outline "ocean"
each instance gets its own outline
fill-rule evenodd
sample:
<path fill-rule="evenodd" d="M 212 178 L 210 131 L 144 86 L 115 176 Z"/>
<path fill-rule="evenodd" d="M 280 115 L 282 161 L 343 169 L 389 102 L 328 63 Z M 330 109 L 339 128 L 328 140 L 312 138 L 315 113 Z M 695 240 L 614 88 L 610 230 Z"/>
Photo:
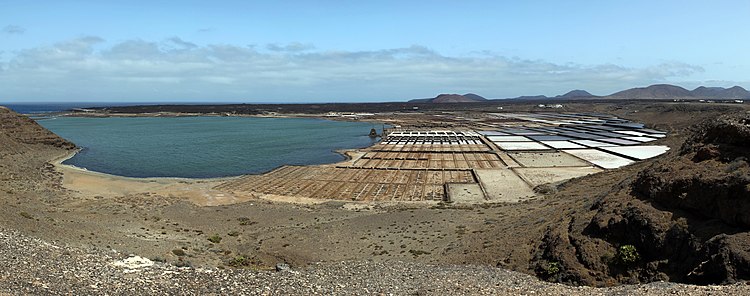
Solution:
<path fill-rule="evenodd" d="M 0 105 L 7 107 L 16 112 L 23 114 L 41 114 L 46 113 L 61 112 L 77 108 L 103 107 L 116 106 L 141 105 L 145 103 L 112 103 L 76 102 L 71 102 L 67 103 L 0 103 Z"/>
<path fill-rule="evenodd" d="M 38 120 L 39 124 L 83 148 L 83 150 L 64 163 L 94 171 L 129 177 L 167 177 L 208 178 L 262 173 L 284 165 L 306 165 L 331 163 L 346 159 L 334 150 L 368 147 L 378 141 L 367 136 L 371 128 L 380 129 L 381 125 L 362 122 L 343 122 L 318 119 L 294 118 L 218 117 L 158 117 L 102 118 L 54 117 L 49 119 Z"/>

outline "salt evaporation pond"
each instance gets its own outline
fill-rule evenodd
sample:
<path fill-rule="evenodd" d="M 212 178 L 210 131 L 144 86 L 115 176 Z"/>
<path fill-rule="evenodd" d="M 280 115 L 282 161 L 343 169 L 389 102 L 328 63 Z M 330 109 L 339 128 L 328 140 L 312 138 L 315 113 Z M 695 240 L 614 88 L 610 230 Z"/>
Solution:
<path fill-rule="evenodd" d="M 61 117 L 38 121 L 42 126 L 73 142 L 84 149 L 64 163 L 94 171 L 129 177 L 177 177 L 198 178 L 217 177 L 266 172 L 282 165 L 305 165 L 331 163 L 345 159 L 334 150 L 368 147 L 377 140 L 368 137 L 369 130 L 380 126 L 371 123 L 333 121 L 318 119 L 296 118 L 212 117 L 166 117 L 98 118 Z"/>

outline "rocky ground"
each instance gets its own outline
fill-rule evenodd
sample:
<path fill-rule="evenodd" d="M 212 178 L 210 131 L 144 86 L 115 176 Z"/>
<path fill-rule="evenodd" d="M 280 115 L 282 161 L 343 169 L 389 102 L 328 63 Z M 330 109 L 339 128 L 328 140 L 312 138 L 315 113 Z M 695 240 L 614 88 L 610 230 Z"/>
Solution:
<path fill-rule="evenodd" d="M 349 205 L 338 201 L 312 205 L 298 205 L 257 200 L 230 205 L 208 207 L 195 205 L 177 194 L 167 195 L 148 192 L 118 196 L 85 196 L 61 187 L 62 175 L 48 162 L 69 153 L 74 146 L 24 118 L 0 107 L 0 294 L 211 294 L 240 293 L 299 294 L 322 293 L 353 294 L 606 294 L 748 294 L 743 281 L 748 279 L 747 156 L 748 147 L 746 111 L 733 106 L 656 104 L 639 103 L 566 106 L 581 111 L 611 113 L 670 131 L 671 136 L 658 142 L 673 148 L 668 156 L 569 181 L 548 191 L 546 198 L 522 203 L 477 206 Z M 128 253 L 148 258 L 154 265 L 133 272 L 111 264 L 126 258 Z M 599 289 L 550 284 L 527 274 L 546 280 L 576 285 L 611 286 L 626 283 L 656 283 Z M 290 264 L 292 272 L 272 272 L 277 263 Z M 708 284 L 732 284 L 725 286 L 690 286 L 659 281 Z M 716 124 L 693 125 L 711 117 Z M 520 112 L 531 106 L 514 106 Z"/>
<path fill-rule="evenodd" d="M 95 294 L 118 295 L 149 295 L 158 294 L 181 295 L 454 295 L 656 295 L 738 295 L 750 293 L 750 286 L 744 283 L 727 286 L 694 286 L 662 282 L 640 285 L 603 288 L 576 287 L 544 282 L 529 275 L 497 268 L 479 266 L 434 265 L 394 261 L 381 262 L 363 261 L 351 261 L 312 264 L 305 268 L 293 269 L 280 265 L 273 272 L 244 269 L 182 268 L 112 251 L 86 250 L 48 243 L 12 230 L 0 229 L 0 295 L 82 295 Z"/>

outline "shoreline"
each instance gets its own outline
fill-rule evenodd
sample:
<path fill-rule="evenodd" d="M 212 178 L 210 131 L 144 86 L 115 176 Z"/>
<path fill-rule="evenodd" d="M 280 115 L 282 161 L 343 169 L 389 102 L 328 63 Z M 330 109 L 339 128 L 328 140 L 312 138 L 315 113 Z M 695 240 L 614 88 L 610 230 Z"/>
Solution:
<path fill-rule="evenodd" d="M 173 181 L 177 182 L 204 181 L 225 181 L 235 179 L 249 174 L 245 174 L 236 176 L 232 176 L 209 178 L 196 178 L 174 177 L 132 177 L 113 174 L 91 170 L 73 165 L 67 164 L 63 164 L 63 162 L 74 157 L 82 149 L 78 148 L 77 149 L 49 162 L 57 168 L 73 171 L 94 176 L 113 178 L 118 178 L 136 181 L 148 181 L 152 182 L 157 181 Z"/>
<path fill-rule="evenodd" d="M 64 154 L 49 162 L 53 165 L 55 170 L 62 173 L 62 187 L 76 192 L 84 199 L 113 198 L 129 195 L 145 195 L 151 197 L 155 194 L 159 196 L 184 200 L 201 207 L 223 206 L 252 201 L 276 202 L 303 205 L 311 205 L 329 202 L 343 202 L 344 209 L 351 210 L 371 209 L 371 202 L 329 199 L 316 199 L 304 197 L 257 193 L 249 193 L 226 191 L 213 188 L 227 181 L 248 176 L 248 174 L 238 176 L 217 178 L 190 178 L 158 177 L 142 178 L 122 176 L 89 170 L 72 165 L 62 164 L 62 162 L 74 156 L 79 150 L 75 150 Z M 379 207 L 397 206 L 402 207 L 414 206 L 419 207 L 435 205 L 437 202 L 425 201 L 416 201 L 412 202 L 380 202 Z M 326 165 L 333 165 L 346 162 L 352 159 L 349 153 L 357 153 L 356 149 L 342 151 L 335 151 L 345 156 L 346 160 Z M 270 171 L 272 171 L 284 166 L 280 166 Z"/>
<path fill-rule="evenodd" d="M 54 169 L 62 174 L 62 186 L 67 189 L 73 191 L 83 199 L 117 198 L 122 196 L 135 195 L 145 195 L 149 196 L 153 194 L 171 199 L 176 198 L 187 201 L 199 206 L 216 206 L 232 204 L 248 201 L 257 196 L 251 195 L 239 195 L 214 189 L 214 187 L 224 182 L 239 177 L 204 179 L 169 178 L 137 178 L 115 175 L 89 170 L 71 165 L 61 163 L 74 156 L 79 150 L 75 150 L 64 154 L 49 162 L 53 165 Z"/>
<path fill-rule="evenodd" d="M 335 149 L 329 151 L 344 157 L 341 160 L 329 163 L 323 163 L 299 165 L 285 164 L 280 165 L 266 171 L 255 173 L 248 173 L 219 177 L 139 177 L 125 176 L 91 170 L 73 165 L 67 164 L 63 164 L 63 162 L 72 158 L 82 150 L 79 146 L 73 151 L 50 162 L 55 166 L 72 170 L 78 172 L 105 177 L 114 177 L 139 181 L 175 181 L 179 182 L 212 181 L 226 181 L 246 176 L 254 175 L 259 176 L 273 171 L 285 166 L 313 166 L 320 165 L 325 166 L 348 162 L 353 159 L 348 153 L 355 153 L 359 150 L 368 148 L 378 143 L 374 143 L 363 147 L 357 147 L 345 149 Z M 318 115 L 310 116 L 302 116 L 305 114 L 281 115 L 249 115 L 245 114 L 228 116 L 192 113 L 173 113 L 176 115 L 168 117 L 243 117 L 266 118 L 311 118 L 332 121 L 361 122 L 366 122 L 375 123 L 383 125 L 388 123 L 371 120 L 334 120 L 333 118 L 323 117 Z M 126 118 L 149 117 L 162 117 L 155 113 L 140 114 L 132 113 L 123 114 L 123 116 L 109 116 L 110 114 L 103 116 L 88 116 L 81 114 L 64 113 L 52 116 L 67 117 L 94 118 L 100 118 L 121 117 Z"/>
<path fill-rule="evenodd" d="M 62 186 L 77 193 L 83 198 L 116 198 L 117 196 L 153 194 L 171 198 L 176 197 L 199 206 L 218 206 L 234 204 L 256 200 L 307 205 L 336 201 L 335 199 L 317 199 L 250 192 L 238 192 L 221 190 L 214 188 L 225 182 L 249 176 L 261 176 L 287 166 L 334 166 L 351 162 L 359 154 L 363 154 L 359 149 L 367 149 L 378 142 L 366 146 L 347 149 L 332 149 L 331 152 L 341 156 L 340 160 L 329 163 L 302 165 L 295 165 L 283 164 L 266 171 L 255 174 L 243 174 L 232 176 L 208 178 L 160 177 L 134 177 L 124 176 L 91 170 L 73 165 L 62 163 L 72 158 L 83 149 L 79 148 L 69 151 L 49 161 L 57 172 L 62 173 Z M 347 200 L 347 204 L 352 202 Z"/>

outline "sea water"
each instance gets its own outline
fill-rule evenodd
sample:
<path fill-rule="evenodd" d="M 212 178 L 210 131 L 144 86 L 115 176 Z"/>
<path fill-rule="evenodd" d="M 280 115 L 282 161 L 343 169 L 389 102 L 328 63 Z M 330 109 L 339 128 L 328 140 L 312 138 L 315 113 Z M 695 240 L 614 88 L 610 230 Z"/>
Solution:
<path fill-rule="evenodd" d="M 346 159 L 335 150 L 366 147 L 375 143 L 376 139 L 367 136 L 371 128 L 378 128 L 377 124 L 361 122 L 347 122 L 302 118 L 211 117 L 156 117 L 104 118 L 58 117 L 38 121 L 42 126 L 82 147 L 81 151 L 63 163 L 94 171 L 130 177 L 173 177 L 202 178 L 231 176 L 266 172 L 283 165 L 306 165 L 338 162 Z"/>

